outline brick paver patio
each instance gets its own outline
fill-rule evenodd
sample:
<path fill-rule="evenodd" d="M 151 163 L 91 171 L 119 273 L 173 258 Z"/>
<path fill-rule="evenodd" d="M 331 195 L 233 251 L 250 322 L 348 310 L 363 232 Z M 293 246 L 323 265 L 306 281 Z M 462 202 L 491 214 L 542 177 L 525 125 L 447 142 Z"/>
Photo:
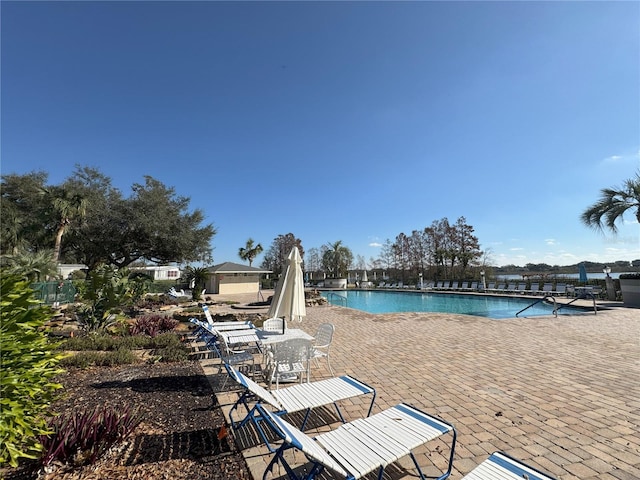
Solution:
<path fill-rule="evenodd" d="M 334 306 L 308 307 L 306 317 L 299 327 L 312 334 L 321 322 L 331 322 L 337 327 L 330 356 L 336 375 L 349 374 L 375 387 L 378 395 L 373 413 L 401 402 L 406 402 L 453 423 L 459 432 L 451 480 L 459 479 L 496 450 L 501 450 L 563 480 L 640 479 L 640 310 L 617 308 L 587 315 L 496 320 L 461 315 L 412 313 L 375 315 Z M 265 447 L 255 444 L 248 432 L 239 432 L 237 437 L 254 478 L 260 479 L 271 456 Z M 446 463 L 447 444 L 436 440 L 419 452 L 418 459 L 428 475 Z M 342 403 L 348 420 L 366 414 L 365 400 Z M 410 462 L 402 462 L 402 468 L 389 469 L 390 478 L 416 478 Z M 218 392 L 218 400 L 226 412 L 236 397 L 234 393 Z M 312 369 L 312 380 L 327 378 L 330 373 L 322 360 L 321 367 Z M 215 388 L 220 382 L 210 367 L 216 360 L 204 360 L 203 365 Z M 304 455 L 298 452 L 293 458 L 300 466 L 305 463 Z M 308 430 L 310 434 L 331 429 L 331 425 Z M 276 470 L 272 478 L 283 476 L 285 472 Z"/>

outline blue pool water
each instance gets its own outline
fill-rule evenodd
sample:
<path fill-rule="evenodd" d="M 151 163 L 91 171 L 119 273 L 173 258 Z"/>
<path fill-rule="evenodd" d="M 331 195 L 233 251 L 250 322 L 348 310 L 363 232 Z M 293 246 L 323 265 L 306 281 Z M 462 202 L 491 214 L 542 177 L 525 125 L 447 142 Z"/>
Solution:
<path fill-rule="evenodd" d="M 521 310 L 531 304 L 535 300 L 516 297 L 504 296 L 476 295 L 417 292 L 399 292 L 348 290 L 346 291 L 322 291 L 321 295 L 334 305 L 347 307 L 372 313 L 423 312 L 455 313 L 479 316 L 495 319 L 513 318 Z M 553 314 L 553 307 L 541 302 L 522 313 L 519 317 L 527 317 Z M 577 308 L 561 308 L 558 313 L 563 314 L 585 313 Z"/>

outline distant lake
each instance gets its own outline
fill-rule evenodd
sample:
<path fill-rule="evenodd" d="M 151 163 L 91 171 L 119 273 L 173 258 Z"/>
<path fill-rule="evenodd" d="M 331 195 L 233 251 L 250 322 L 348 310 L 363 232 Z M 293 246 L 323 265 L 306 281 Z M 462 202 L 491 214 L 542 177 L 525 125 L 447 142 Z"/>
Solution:
<path fill-rule="evenodd" d="M 507 275 L 497 274 L 496 278 L 507 280 L 522 280 L 522 274 L 517 274 Z M 579 280 L 579 273 L 576 272 L 575 274 L 561 274 L 561 273 L 553 275 L 551 274 L 547 277 L 554 277 L 572 279 Z M 598 279 L 603 280 L 607 277 L 603 272 L 595 273 L 591 273 L 587 272 L 587 279 Z M 624 272 L 614 273 L 610 273 L 610 277 L 617 279 L 621 274 L 626 273 L 636 273 L 634 272 Z"/>

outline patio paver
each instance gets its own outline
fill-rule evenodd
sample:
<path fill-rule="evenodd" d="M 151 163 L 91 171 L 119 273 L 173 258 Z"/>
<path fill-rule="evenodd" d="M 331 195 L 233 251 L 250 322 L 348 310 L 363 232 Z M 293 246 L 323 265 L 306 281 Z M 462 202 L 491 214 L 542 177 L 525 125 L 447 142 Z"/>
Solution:
<path fill-rule="evenodd" d="M 375 387 L 378 394 L 373 413 L 404 401 L 453 423 L 458 431 L 458 441 L 451 480 L 459 479 L 496 450 L 501 450 L 563 480 L 627 479 L 640 477 L 640 310 L 617 308 L 587 315 L 494 320 L 463 315 L 411 313 L 377 315 L 335 306 L 308 307 L 306 317 L 299 327 L 313 334 L 320 323 L 331 322 L 337 327 L 330 353 L 335 374 L 350 374 Z M 254 478 L 260 479 L 271 456 L 263 446 L 248 446 L 243 452 Z M 418 457 L 429 473 L 430 465 L 442 466 L 446 460 L 446 444 L 436 442 L 426 446 Z M 366 414 L 366 408 L 359 399 L 343 402 L 343 411 L 348 420 Z M 410 463 L 403 463 L 409 470 L 391 469 L 389 478 L 416 478 Z M 220 392 L 216 396 L 226 412 L 235 397 L 234 393 Z M 312 380 L 327 378 L 326 362 L 320 361 L 320 368 L 312 368 Z M 220 383 L 210 366 L 216 361 L 204 360 L 203 365 L 214 386 Z M 298 452 L 295 461 L 303 466 L 305 457 Z M 327 431 L 332 426 L 322 426 L 309 432 Z M 285 474 L 276 470 L 273 479 Z"/>

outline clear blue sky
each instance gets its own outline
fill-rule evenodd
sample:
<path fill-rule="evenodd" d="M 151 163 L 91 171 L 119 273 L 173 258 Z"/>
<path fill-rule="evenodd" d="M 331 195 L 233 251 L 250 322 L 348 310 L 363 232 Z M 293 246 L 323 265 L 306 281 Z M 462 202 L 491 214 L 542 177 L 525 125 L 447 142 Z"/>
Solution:
<path fill-rule="evenodd" d="M 1 1 L 2 174 L 48 170 L 51 183 L 59 183 L 71 174 L 75 164 L 99 167 L 124 192 L 150 174 L 190 199 L 219 230 L 213 241 L 215 262 L 241 262 L 236 253 L 250 236 L 267 249 L 277 235 L 291 232 L 302 240 L 305 250 L 340 240 L 357 255 L 377 258 L 381 243 L 446 217 L 452 222 L 464 215 L 496 265 L 538 263 L 565 265 L 585 260 L 607 262 L 640 258 L 640 227 L 630 214 L 617 237 L 599 234 L 581 225 L 578 215 L 599 197 L 600 188 L 619 186 L 640 168 L 640 2 L 628 2 L 19 2 Z"/>

